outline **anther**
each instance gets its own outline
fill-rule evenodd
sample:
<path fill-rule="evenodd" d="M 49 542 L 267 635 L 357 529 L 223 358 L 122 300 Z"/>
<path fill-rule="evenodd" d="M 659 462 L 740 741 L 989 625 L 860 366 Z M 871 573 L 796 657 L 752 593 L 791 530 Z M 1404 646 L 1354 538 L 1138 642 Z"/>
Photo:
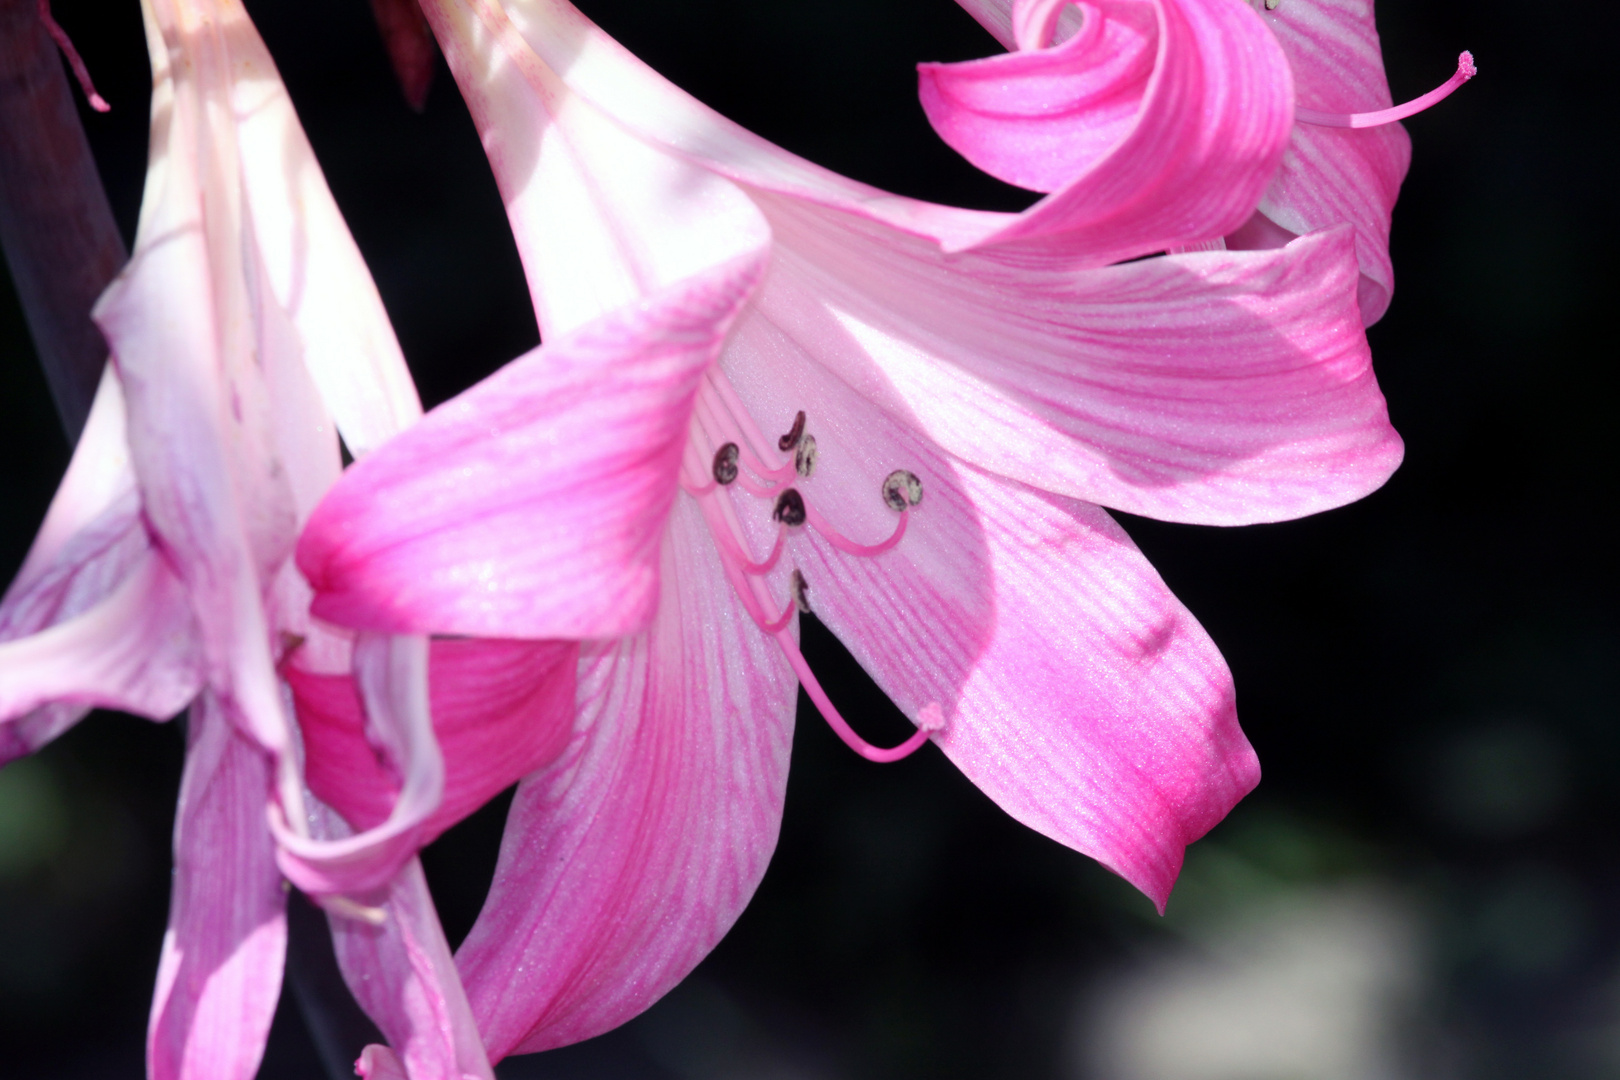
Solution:
<path fill-rule="evenodd" d="M 882 496 L 885 503 L 897 512 L 901 512 L 920 503 L 923 493 L 922 483 L 915 474 L 907 470 L 896 470 L 886 477 L 882 486 Z"/>
<path fill-rule="evenodd" d="M 807 596 L 809 589 L 808 585 L 800 570 L 794 569 L 790 577 L 790 589 L 794 605 L 800 613 L 809 614 L 811 610 Z"/>
<path fill-rule="evenodd" d="M 799 443 L 804 431 L 806 420 L 806 413 L 801 409 L 796 415 L 789 432 L 781 436 L 778 441 L 778 449 L 784 453 L 795 448 Z"/>
<path fill-rule="evenodd" d="M 811 435 L 806 434 L 801 439 L 795 452 L 795 470 L 800 477 L 807 478 L 812 477 L 816 465 L 818 452 L 815 438 Z"/>
<path fill-rule="evenodd" d="M 1274 10 L 1278 7 L 1280 0 L 1264 0 L 1264 5 L 1267 11 Z"/>
<path fill-rule="evenodd" d="M 1477 69 L 1470 51 L 1460 53 L 1456 72 L 1442 85 L 1419 97 L 1403 104 L 1371 112 L 1347 114 L 1325 112 L 1297 107 L 1294 115 L 1297 121 L 1314 125 L 1356 129 L 1376 127 L 1404 119 L 1435 105 L 1477 74 Z"/>
<path fill-rule="evenodd" d="M 722 486 L 730 485 L 738 478 L 740 449 L 735 442 L 726 442 L 715 452 L 712 465 L 712 473 L 716 483 Z"/>
<path fill-rule="evenodd" d="M 791 527 L 802 526 L 806 520 L 807 512 L 803 498 L 796 489 L 790 488 L 782 492 L 777 499 L 772 514 L 773 519 Z"/>

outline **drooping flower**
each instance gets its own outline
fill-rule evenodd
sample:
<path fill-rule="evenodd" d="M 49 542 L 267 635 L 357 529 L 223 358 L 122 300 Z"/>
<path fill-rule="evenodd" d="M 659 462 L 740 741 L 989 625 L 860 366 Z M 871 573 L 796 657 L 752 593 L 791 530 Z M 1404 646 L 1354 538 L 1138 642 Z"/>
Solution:
<path fill-rule="evenodd" d="M 1154 102 L 1173 96 L 1173 90 L 1148 60 L 1178 18 L 1196 17 L 1202 4 L 1176 0 L 957 0 L 1012 53 L 961 64 L 924 64 L 919 67 L 921 99 L 930 120 L 944 139 L 978 167 L 1008 182 L 1040 191 L 1054 191 L 1081 171 L 1107 167 L 1096 132 L 1148 125 Z M 1271 31 L 1292 75 L 1296 118 L 1280 163 L 1251 219 L 1225 235 L 1223 246 L 1235 249 L 1279 248 L 1297 236 L 1345 223 L 1353 225 L 1361 276 L 1357 289 L 1364 325 L 1372 325 L 1386 312 L 1394 283 L 1388 248 L 1392 210 L 1410 161 L 1410 139 L 1397 121 L 1435 102 L 1475 74 L 1471 55 L 1463 53 L 1457 73 L 1440 88 L 1405 107 L 1392 108 L 1371 0 L 1248 0 Z M 1176 248 L 1196 246 L 1212 238 L 1191 236 Z"/>
<path fill-rule="evenodd" d="M 147 1039 L 151 1078 L 245 1079 L 255 1075 L 279 993 L 285 937 L 285 877 L 353 918 L 335 920 L 340 954 L 361 985 L 362 1000 L 408 1061 L 454 1064 L 463 1075 L 490 1076 L 413 856 L 427 832 L 442 826 L 446 771 L 427 715 L 430 650 L 424 638 L 351 635 L 310 619 L 309 591 L 289 557 L 302 521 L 340 471 L 339 433 L 358 457 L 420 415 L 420 407 L 377 293 L 333 202 L 271 60 L 237 0 L 146 0 L 143 7 L 154 77 L 150 161 L 133 258 L 95 308 L 112 353 L 83 438 L 27 560 L 0 607 L 0 761 L 35 750 L 99 705 L 164 720 L 190 703 L 186 758 L 176 819 L 171 907 Z M 302 755 L 330 771 L 318 740 L 299 740 L 277 667 L 310 682 L 352 671 L 364 691 L 373 766 L 394 769 L 395 797 L 353 832 L 304 793 Z M 458 686 L 559 652 L 571 659 L 570 646 L 487 647 L 478 663 L 434 654 L 435 697 L 454 697 Z"/>
<path fill-rule="evenodd" d="M 1211 252 L 1107 265 L 1238 229 L 1270 183 L 1291 126 L 1292 93 L 1282 53 L 1251 10 L 1219 0 L 1178 5 L 1149 62 L 1173 100 L 1155 101 L 1154 124 L 1108 130 L 1109 162 L 1019 216 L 959 210 L 896 197 L 821 170 L 739 129 L 667 84 L 564 2 L 433 0 L 424 6 L 476 120 L 507 205 L 546 342 L 349 470 L 313 515 L 298 548 L 320 617 L 368 631 L 580 640 L 578 715 L 563 755 L 519 785 L 489 900 L 456 960 L 491 1058 L 565 1044 L 625 1021 L 683 977 L 728 928 L 756 886 L 777 837 L 797 682 L 843 738 L 866 756 L 888 760 L 930 739 L 1013 816 L 1121 872 L 1162 906 L 1189 844 L 1257 782 L 1256 759 L 1236 724 L 1230 676 L 1213 645 L 1099 503 L 1174 521 L 1232 523 L 1289 518 L 1346 503 L 1379 486 L 1400 460 L 1355 308 L 1355 238 L 1342 226 L 1266 252 Z M 796 607 L 813 608 L 920 730 L 893 752 L 869 747 L 839 715 L 797 649 Z"/>

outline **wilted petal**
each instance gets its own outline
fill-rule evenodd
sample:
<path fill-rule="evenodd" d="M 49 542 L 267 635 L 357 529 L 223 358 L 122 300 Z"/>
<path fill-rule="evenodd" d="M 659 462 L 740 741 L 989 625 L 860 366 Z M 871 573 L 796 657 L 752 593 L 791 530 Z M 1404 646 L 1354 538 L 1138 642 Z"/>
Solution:
<path fill-rule="evenodd" d="M 432 641 L 430 648 L 429 691 L 433 729 L 445 762 L 444 798 L 423 824 L 417 838 L 424 845 L 507 787 L 556 758 L 568 740 L 573 722 L 578 645 L 573 642 L 452 639 Z M 356 683 L 349 675 L 325 675 L 303 671 L 295 661 L 282 669 L 294 696 L 306 754 L 305 779 L 312 791 L 358 830 L 376 827 L 388 818 L 400 794 L 400 778 L 367 737 L 365 715 Z"/>
<path fill-rule="evenodd" d="M 683 280 L 639 305 L 621 308 L 532 352 L 433 412 L 412 429 L 348 471 L 314 513 L 298 547 L 298 564 L 318 593 L 313 613 L 335 623 L 381 630 L 540 638 L 606 637 L 644 627 L 656 602 L 659 543 L 672 501 L 697 386 L 762 270 L 763 254 L 757 253 Z"/>
<path fill-rule="evenodd" d="M 193 707 L 174 838 L 175 863 L 168 930 L 164 942 L 148 1036 L 148 1076 L 153 1080 L 251 1080 L 256 1074 L 280 991 L 286 938 L 285 895 L 270 836 L 264 826 L 264 807 L 272 786 L 273 765 L 263 750 L 237 732 L 213 693 L 204 693 Z"/>
<path fill-rule="evenodd" d="M 368 898 L 385 914 L 377 924 L 338 915 L 329 916 L 338 961 L 357 1000 L 389 1041 L 390 1048 L 368 1047 L 358 1064 L 359 1075 L 374 1080 L 491 1080 L 493 1075 L 436 913 L 419 860 L 412 858 L 378 896 Z"/>
<path fill-rule="evenodd" d="M 1403 452 L 1375 380 L 1354 300 L 1356 268 L 1348 229 L 1307 237 L 1276 253 L 1210 253 L 1154 259 L 1074 275 L 973 254 L 942 264 L 923 241 L 903 242 L 888 230 L 847 214 L 775 199 L 766 205 L 778 242 L 770 281 L 727 346 L 728 368 L 786 369 L 783 356 L 818 364 L 965 460 L 1044 489 L 1164 520 L 1227 524 L 1286 519 L 1344 504 L 1382 485 Z"/>
<path fill-rule="evenodd" d="M 1011 182 L 1054 193 L 975 246 L 1048 236 L 1081 262 L 1096 265 L 1223 236 L 1247 219 L 1271 179 L 1292 125 L 1292 85 L 1286 59 L 1251 8 L 1231 0 L 1101 0 L 1083 5 L 1084 20 L 1076 35 L 1052 49 L 1021 52 L 958 65 L 920 66 L 923 106 L 942 137 L 981 168 Z"/>
<path fill-rule="evenodd" d="M 491 1058 L 563 1045 L 606 1031 L 635 1015 L 681 980 L 729 929 L 757 886 L 778 836 L 797 686 L 776 646 L 756 628 L 727 584 L 697 507 L 684 499 L 672 515 L 663 554 L 662 596 L 652 627 L 633 638 L 586 646 L 579 687 L 580 714 L 575 739 L 557 762 L 521 784 L 511 810 L 491 895 L 457 959 Z"/>
<path fill-rule="evenodd" d="M 1179 870 L 1184 847 L 1213 826 L 1259 780 L 1255 756 L 1237 724 L 1230 674 L 1214 645 L 1118 525 L 1097 507 L 1040 492 L 960 463 L 869 405 L 836 379 L 805 377 L 770 382 L 730 370 L 749 406 L 768 411 L 791 399 L 814 417 L 820 464 L 815 477 L 801 485 L 805 499 L 855 541 L 871 543 L 892 531 L 895 515 L 878 496 L 884 474 L 903 467 L 920 476 L 924 492 L 900 545 L 874 558 L 849 558 L 805 529 L 791 555 L 808 586 L 809 605 L 910 719 L 945 725 L 933 739 L 969 778 L 1015 818 L 1124 875 L 1162 907 Z"/>

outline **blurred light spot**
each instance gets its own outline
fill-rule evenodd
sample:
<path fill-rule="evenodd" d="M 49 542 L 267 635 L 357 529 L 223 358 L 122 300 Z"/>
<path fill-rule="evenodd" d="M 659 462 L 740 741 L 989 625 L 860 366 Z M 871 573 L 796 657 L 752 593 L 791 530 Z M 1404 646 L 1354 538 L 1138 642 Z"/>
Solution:
<path fill-rule="evenodd" d="M 1303 890 L 1250 908 L 1240 916 L 1206 926 L 1201 941 L 1146 962 L 1092 988 L 1077 1013 L 1075 1075 L 1090 1080 L 1393 1080 L 1410 1075 L 1403 1067 L 1402 1040 L 1420 990 L 1413 917 L 1394 896 L 1359 885 Z"/>
<path fill-rule="evenodd" d="M 18 880 L 50 862 L 63 849 L 68 833 L 67 808 L 58 783 L 48 766 L 36 758 L 23 758 L 0 770 L 0 883 Z"/>
<path fill-rule="evenodd" d="M 1568 791 L 1568 770 L 1565 749 L 1548 729 L 1520 720 L 1499 721 L 1458 734 L 1440 748 L 1431 791 L 1436 811 L 1448 822 L 1467 831 L 1494 837 L 1523 834 L 1549 822 L 1564 805 Z"/>

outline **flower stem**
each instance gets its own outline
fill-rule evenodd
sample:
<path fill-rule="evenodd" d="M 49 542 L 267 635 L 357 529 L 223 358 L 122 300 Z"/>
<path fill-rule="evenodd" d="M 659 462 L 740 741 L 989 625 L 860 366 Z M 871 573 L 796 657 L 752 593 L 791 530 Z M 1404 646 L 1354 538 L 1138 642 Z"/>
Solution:
<path fill-rule="evenodd" d="M 71 443 L 82 431 L 107 355 L 107 346 L 89 316 L 95 300 L 128 258 L 89 148 L 57 47 L 39 16 L 37 0 L 0 0 L 0 242 L 32 337 L 60 417 Z"/>

